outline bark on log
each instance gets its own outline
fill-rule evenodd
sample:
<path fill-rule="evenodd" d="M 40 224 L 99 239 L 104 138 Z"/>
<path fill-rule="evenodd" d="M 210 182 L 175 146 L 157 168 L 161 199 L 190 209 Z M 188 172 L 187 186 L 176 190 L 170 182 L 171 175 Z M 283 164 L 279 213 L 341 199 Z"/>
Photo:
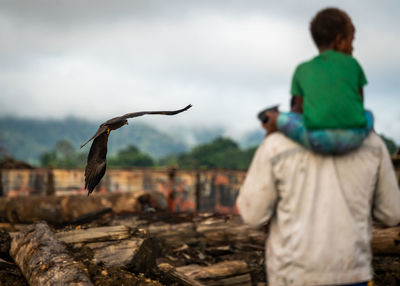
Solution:
<path fill-rule="evenodd" d="M 231 244 L 238 248 L 246 248 L 260 250 L 264 250 L 265 242 L 267 235 L 265 232 L 253 229 L 244 224 L 239 220 L 235 218 L 228 220 L 221 218 L 213 218 L 195 222 L 174 224 L 159 223 L 151 224 L 142 221 L 133 223 L 131 218 L 128 225 L 141 225 L 140 227 L 146 229 L 150 235 L 158 237 L 164 241 L 165 245 L 176 250 L 186 244 L 196 244 L 201 238 L 205 242 L 207 246 L 222 246 Z M 373 227 L 371 246 L 372 244 L 372 250 L 375 255 L 400 255 L 400 227 L 386 228 L 379 228 Z M 123 220 L 121 223 L 124 224 Z"/>
<path fill-rule="evenodd" d="M 158 268 L 166 277 L 175 282 L 177 282 L 185 286 L 203 286 L 206 284 L 203 284 L 189 277 L 182 273 L 177 271 L 173 266 L 167 263 L 162 263 L 158 265 Z"/>
<path fill-rule="evenodd" d="M 249 273 L 250 271 L 245 261 L 225 261 L 213 265 L 207 266 L 202 266 L 193 264 L 180 267 L 176 267 L 176 271 L 185 275 L 186 276 L 199 281 L 203 284 L 206 285 L 251 285 L 251 277 Z"/>
<path fill-rule="evenodd" d="M 93 285 L 89 278 L 83 265 L 73 260 L 69 255 L 63 244 L 58 240 L 55 235 L 50 229 L 46 223 L 40 222 L 33 225 L 27 226 L 23 231 L 19 233 L 12 239 L 10 253 L 14 260 L 21 270 L 30 285 Z"/>
<path fill-rule="evenodd" d="M 134 259 L 137 255 L 139 250 L 143 243 L 144 239 L 138 238 L 133 238 L 120 241 L 88 243 L 86 246 L 93 250 L 93 257 L 92 262 L 96 264 L 100 263 L 104 263 L 105 267 L 118 266 L 126 266 L 133 263 Z"/>
<path fill-rule="evenodd" d="M 156 238 L 151 237 L 144 240 L 136 255 L 133 258 L 132 262 L 127 266 L 135 272 L 143 273 L 149 275 L 156 267 L 156 259 L 160 256 L 161 252 L 161 245 L 160 241 Z"/>
<path fill-rule="evenodd" d="M 52 224 L 63 224 L 76 221 L 78 219 L 84 217 L 89 214 L 99 212 L 105 209 L 111 208 L 115 212 L 129 212 L 142 211 L 143 207 L 138 199 L 145 194 L 151 193 L 153 206 L 157 209 L 158 205 L 162 205 L 164 198 L 162 194 L 154 192 L 140 192 L 136 193 L 110 194 L 86 196 L 79 195 L 71 196 L 52 196 L 48 197 L 36 196 L 9 198 L 0 198 L 0 221 L 16 223 L 33 223 L 40 220 L 44 220 Z"/>
<path fill-rule="evenodd" d="M 206 238 L 207 244 L 216 246 L 228 243 L 236 244 L 240 244 L 242 243 L 264 245 L 265 243 L 266 235 L 265 233 L 251 228 L 244 224 L 239 220 L 226 221 L 222 219 L 210 219 L 197 224 L 196 229 L 197 232 Z"/>
<path fill-rule="evenodd" d="M 155 236 L 163 240 L 166 245 L 174 249 L 181 247 L 186 244 L 195 244 L 200 238 L 204 238 L 207 245 L 214 246 L 220 246 L 229 243 L 240 244 L 238 243 L 257 244 L 264 245 L 266 236 L 265 233 L 252 229 L 237 220 L 227 222 L 222 219 L 212 219 L 200 222 L 188 222 L 176 224 L 160 223 L 160 222 L 152 224 L 145 228 L 151 236 Z"/>
<path fill-rule="evenodd" d="M 146 229 L 150 236 L 155 237 L 163 241 L 165 246 L 173 249 L 181 247 L 186 244 L 194 240 L 198 242 L 198 234 L 195 230 L 195 224 L 190 222 L 186 223 L 172 224 L 162 223 L 150 224 Z"/>
<path fill-rule="evenodd" d="M 236 221 L 230 221 L 226 222 L 221 219 L 213 219 L 200 222 L 196 227 L 196 231 L 206 238 L 207 244 L 216 246 L 231 243 L 237 246 L 249 247 L 255 249 L 263 250 L 265 243 L 267 236 L 264 232 L 249 228 L 248 226 Z M 400 255 L 400 227 L 384 228 L 375 228 L 374 226 L 372 233 L 371 247 L 374 255 Z"/>
<path fill-rule="evenodd" d="M 97 227 L 95 228 L 81 229 L 57 232 L 56 236 L 58 239 L 66 243 L 74 243 L 72 244 L 82 243 L 97 242 L 106 241 L 121 240 L 129 238 L 131 236 L 128 227 L 122 226 Z"/>
<path fill-rule="evenodd" d="M 66 223 L 66 224 L 71 225 L 79 225 L 89 223 L 99 218 L 108 213 L 112 212 L 112 208 L 107 208 L 102 210 L 93 212 L 91 213 L 85 214 L 80 217 L 79 217 L 76 219 Z"/>
<path fill-rule="evenodd" d="M 161 251 L 161 247 L 158 239 L 149 237 L 144 238 L 131 236 L 130 229 L 122 225 L 118 226 L 112 226 L 73 230 L 58 232 L 56 235 L 58 239 L 66 243 L 79 247 L 86 246 L 93 250 L 93 263 L 103 262 L 106 267 L 117 266 L 126 266 L 138 272 L 147 273 L 155 267 L 156 261 Z"/>
<path fill-rule="evenodd" d="M 179 267 L 177 267 L 177 271 L 181 272 L 187 276 L 198 280 L 201 279 L 211 279 L 222 278 L 239 274 L 245 273 L 249 271 L 246 261 L 225 261 L 213 265 L 207 266 L 202 266 L 193 264 Z"/>
<path fill-rule="evenodd" d="M 400 255 L 400 227 L 392 227 L 394 228 L 377 229 L 373 229 L 372 234 L 372 240 L 371 244 L 374 255 L 390 255 L 388 256 Z"/>

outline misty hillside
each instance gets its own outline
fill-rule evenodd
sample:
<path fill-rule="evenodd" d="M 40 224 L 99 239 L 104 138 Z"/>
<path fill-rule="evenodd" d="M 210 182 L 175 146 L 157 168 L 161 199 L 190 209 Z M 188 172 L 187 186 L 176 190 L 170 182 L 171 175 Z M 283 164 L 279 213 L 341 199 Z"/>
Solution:
<path fill-rule="evenodd" d="M 76 150 L 94 134 L 98 127 L 97 123 L 87 121 L 74 118 L 69 118 L 62 120 L 52 120 L 22 119 L 10 117 L 0 118 L 0 145 L 5 151 L 6 155 L 34 164 L 38 163 L 41 154 L 54 150 L 57 142 L 61 140 L 67 140 L 72 143 Z M 185 152 L 195 145 L 209 142 L 218 137 L 224 134 L 223 128 L 175 128 L 165 133 L 145 124 L 136 122 L 135 123 L 113 131 L 109 139 L 109 154 L 114 155 L 121 149 L 129 145 L 134 145 L 144 152 L 149 154 L 154 158 L 159 158 L 172 153 L 180 153 Z M 257 145 L 261 142 L 263 135 L 261 131 L 256 131 L 251 133 L 239 142 L 242 147 L 246 147 Z M 90 143 L 81 150 L 88 153 L 90 147 Z"/>
<path fill-rule="evenodd" d="M 78 150 L 80 145 L 92 136 L 98 128 L 98 124 L 82 120 L 70 118 L 63 120 L 36 120 L 30 119 L 0 118 L 0 146 L 4 149 L 6 154 L 31 163 L 37 163 L 40 155 L 54 149 L 58 141 L 64 139 L 70 141 Z M 156 158 L 167 154 L 184 152 L 188 150 L 188 145 L 180 140 L 144 124 L 136 123 L 120 129 L 113 132 L 109 139 L 109 153 L 113 154 L 130 144 L 136 146 L 141 150 L 151 155 Z M 90 144 L 82 150 L 88 152 Z"/>

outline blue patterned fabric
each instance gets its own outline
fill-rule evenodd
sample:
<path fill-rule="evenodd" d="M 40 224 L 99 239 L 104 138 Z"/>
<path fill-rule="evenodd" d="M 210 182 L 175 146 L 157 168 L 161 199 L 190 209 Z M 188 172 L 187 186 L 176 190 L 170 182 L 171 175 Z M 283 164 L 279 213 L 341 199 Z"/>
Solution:
<path fill-rule="evenodd" d="M 367 128 L 337 129 L 314 130 L 308 131 L 305 127 L 302 115 L 290 112 L 288 113 L 280 113 L 277 120 L 277 126 L 278 130 L 291 139 L 305 147 L 317 153 L 324 154 L 344 154 L 358 148 L 373 128 L 374 121 L 372 113 L 369 111 L 365 111 L 365 116 L 367 123 Z"/>

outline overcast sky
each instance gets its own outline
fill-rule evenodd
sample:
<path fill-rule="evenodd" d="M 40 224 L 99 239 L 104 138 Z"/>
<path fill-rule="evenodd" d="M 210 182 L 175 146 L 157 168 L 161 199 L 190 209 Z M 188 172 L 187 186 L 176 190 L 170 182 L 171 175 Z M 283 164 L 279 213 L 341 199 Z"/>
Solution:
<path fill-rule="evenodd" d="M 398 0 L 384 1 L 323 1 L 319 0 L 303 1 L 216 1 L 162 0 L 158 1 L 108 0 L 85 1 L 81 0 L 42 0 L 28 1 L 2 0 L 0 6 L 0 115 L 14 115 L 31 118 L 61 118 L 72 116 L 101 122 L 111 117 L 134 111 L 182 108 L 191 102 L 193 109 L 173 118 L 144 118 L 140 119 L 161 129 L 176 125 L 195 126 L 222 126 L 227 128 L 227 135 L 234 137 L 259 126 L 254 114 L 268 105 L 280 103 L 283 111 L 288 109 L 290 81 L 296 65 L 316 55 L 317 51 L 313 44 L 308 30 L 310 20 L 317 11 L 328 6 L 335 6 L 347 11 L 356 27 L 356 34 L 354 55 L 365 70 L 369 83 L 364 91 L 366 107 L 372 109 L 376 118 L 376 130 L 400 142 L 400 114 L 399 110 L 400 74 L 400 4 Z"/>

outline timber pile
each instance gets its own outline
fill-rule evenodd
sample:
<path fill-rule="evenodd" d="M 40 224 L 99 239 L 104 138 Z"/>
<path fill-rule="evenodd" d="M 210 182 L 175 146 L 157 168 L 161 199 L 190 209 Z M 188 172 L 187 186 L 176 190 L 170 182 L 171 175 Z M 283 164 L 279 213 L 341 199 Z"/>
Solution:
<path fill-rule="evenodd" d="M 27 225 L 8 225 L 4 223 L 0 226 L 7 227 L 9 231 L 0 230 L 0 285 L 41 285 L 51 284 L 49 279 L 73 280 L 76 285 L 242 285 L 265 285 L 264 244 L 265 234 L 249 228 L 243 224 L 238 216 L 201 213 L 177 213 L 173 214 L 164 212 L 117 214 L 113 212 L 106 212 L 94 218 L 92 222 L 79 225 L 49 227 L 43 222 Z M 372 245 L 374 253 L 375 285 L 400 285 L 400 227 L 386 229 L 374 228 Z M 62 278 L 63 273 L 68 273 Z M 57 273 L 53 275 L 55 268 Z"/>
<path fill-rule="evenodd" d="M 22 161 L 19 161 L 9 157 L 7 157 L 0 161 L 0 169 L 35 169 L 34 167 L 27 163 Z"/>
<path fill-rule="evenodd" d="M 112 193 L 99 195 L 85 196 L 80 195 L 68 196 L 33 196 L 10 198 L 0 198 L 0 222 L 23 223 L 33 223 L 40 220 L 43 220 L 54 225 L 66 225 L 73 224 L 77 225 L 92 221 L 103 214 L 112 211 L 115 213 L 128 212 L 140 212 L 147 208 L 151 208 L 157 210 L 162 210 L 166 208 L 167 204 L 165 197 L 159 192 L 142 191 L 134 193 Z M 143 196 L 148 200 L 142 200 Z"/>

